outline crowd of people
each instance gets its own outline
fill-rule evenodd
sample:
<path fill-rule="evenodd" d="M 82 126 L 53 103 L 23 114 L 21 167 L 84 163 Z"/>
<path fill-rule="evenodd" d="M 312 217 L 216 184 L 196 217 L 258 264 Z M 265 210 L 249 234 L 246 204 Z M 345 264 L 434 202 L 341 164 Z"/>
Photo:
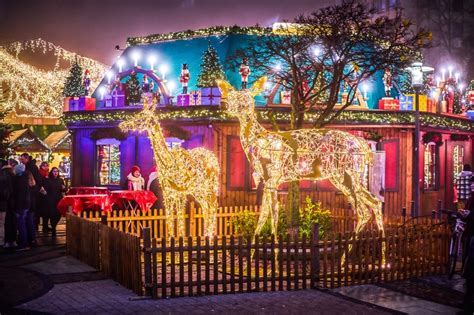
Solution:
<path fill-rule="evenodd" d="M 27 250 L 36 245 L 36 231 L 41 227 L 44 233 L 51 233 L 51 237 L 56 237 L 56 228 L 61 216 L 57 209 L 57 205 L 66 191 L 66 187 L 57 167 L 49 168 L 48 162 L 42 162 L 38 168 L 35 160 L 27 153 L 23 153 L 18 160 L 13 159 L 1 160 L 0 185 L 0 217 L 4 226 L 4 248 L 13 249 L 20 251 Z"/>

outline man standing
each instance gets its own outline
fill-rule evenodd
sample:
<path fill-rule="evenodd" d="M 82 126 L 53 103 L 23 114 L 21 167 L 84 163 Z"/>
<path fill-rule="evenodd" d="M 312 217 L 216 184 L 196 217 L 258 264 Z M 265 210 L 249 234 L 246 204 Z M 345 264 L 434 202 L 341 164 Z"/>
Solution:
<path fill-rule="evenodd" d="M 35 160 L 34 161 L 28 153 L 23 153 L 20 157 L 20 162 L 25 165 L 25 170 L 31 173 L 36 184 L 35 186 L 29 187 L 30 191 L 30 198 L 29 202 L 30 206 L 30 211 L 34 216 L 34 220 L 37 230 L 39 223 L 39 217 L 40 219 L 39 211 L 42 209 L 38 209 L 37 204 L 37 199 L 39 192 L 39 190 L 42 186 L 42 179 L 39 173 L 39 170 Z"/>

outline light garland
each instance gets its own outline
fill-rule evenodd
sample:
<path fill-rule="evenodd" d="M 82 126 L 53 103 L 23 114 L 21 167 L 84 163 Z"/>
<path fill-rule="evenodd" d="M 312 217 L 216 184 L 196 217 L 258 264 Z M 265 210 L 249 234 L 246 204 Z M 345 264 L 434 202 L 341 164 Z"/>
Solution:
<path fill-rule="evenodd" d="M 155 160 L 157 167 L 158 178 L 163 191 L 166 219 L 168 230 L 168 236 L 175 237 L 175 220 L 177 220 L 177 236 L 185 237 L 185 222 L 184 218 L 187 196 L 192 195 L 202 208 L 204 219 L 204 235 L 211 237 L 215 234 L 216 216 L 218 206 L 217 197 L 219 186 L 219 177 L 220 167 L 216 156 L 209 150 L 202 148 L 196 148 L 188 151 L 180 147 L 168 148 L 159 120 L 155 115 L 156 99 L 153 99 L 151 106 L 147 105 L 147 100 L 145 97 L 143 110 L 135 114 L 120 124 L 120 128 L 124 130 L 147 131 L 152 145 Z"/>
<path fill-rule="evenodd" d="M 362 181 L 366 167 L 372 162 L 372 152 L 368 142 L 349 133 L 337 130 L 321 129 L 303 129 L 273 132 L 267 130 L 258 122 L 255 110 L 254 97 L 262 92 L 266 81 L 266 76 L 256 81 L 251 89 L 237 91 L 228 83 L 224 81 L 218 81 L 218 85 L 221 91 L 223 99 L 227 99 L 226 111 L 240 121 L 240 140 L 244 151 L 254 171 L 253 176 L 256 186 L 263 182 L 263 193 L 260 214 L 255 234 L 258 235 L 270 215 L 271 221 L 272 234 L 277 235 L 277 228 L 279 211 L 278 188 L 281 184 L 301 180 L 316 180 L 327 179 L 346 196 L 354 207 L 358 218 L 355 232 L 357 237 L 371 218 L 371 212 L 374 214 L 377 226 L 384 238 L 384 230 L 382 214 L 382 203 L 363 186 Z M 385 264 L 385 244 L 382 246 L 382 260 Z"/>
<path fill-rule="evenodd" d="M 351 125 L 364 124 L 376 126 L 397 124 L 398 125 L 414 125 L 414 113 L 402 111 L 384 111 L 386 112 L 371 110 L 366 111 L 356 110 L 345 110 L 331 123 L 336 124 L 340 124 Z M 189 106 L 187 107 L 168 107 L 158 108 L 155 113 L 158 119 L 162 121 L 170 120 L 187 120 L 226 121 L 233 120 L 233 118 L 223 110 L 216 106 Z M 115 111 L 105 110 L 104 111 L 84 112 L 66 112 L 62 119 L 66 125 L 75 125 L 87 123 L 110 123 L 116 121 L 118 122 L 126 120 L 136 112 L 132 110 L 119 110 Z M 421 126 L 439 129 L 450 129 L 468 132 L 474 132 L 474 121 L 466 119 L 447 116 L 440 116 L 436 114 L 420 112 Z M 256 107 L 260 120 L 266 122 L 274 120 L 284 123 L 289 122 L 291 114 L 288 109 L 269 109 L 264 107 L 260 108 Z M 305 115 L 305 121 L 310 124 L 316 121 L 318 113 L 308 112 Z"/>
<path fill-rule="evenodd" d="M 248 35 L 268 35 L 272 34 L 272 28 L 265 28 L 254 26 L 250 27 L 230 26 L 214 26 L 208 28 L 196 30 L 187 30 L 183 31 L 164 34 L 156 34 L 147 36 L 137 37 L 131 37 L 127 39 L 127 45 L 130 46 L 148 44 L 154 43 L 162 41 L 185 39 L 189 39 L 199 37 L 203 37 L 225 35 L 239 34 Z"/>
<path fill-rule="evenodd" d="M 8 88 L 4 90 L 5 105 L 5 109 L 14 113 L 16 116 L 25 117 L 29 116 L 47 118 L 57 118 L 62 115 L 63 103 L 62 92 L 65 80 L 69 72 L 69 69 L 61 69 L 60 65 L 65 62 L 70 64 L 77 59 L 78 63 L 85 69 L 89 69 L 92 82 L 91 89 L 93 90 L 102 79 L 107 66 L 89 58 L 83 57 L 41 39 L 37 39 L 24 42 L 16 42 L 0 47 L 0 85 L 3 84 Z M 18 55 L 26 50 L 34 52 L 39 51 L 44 54 L 51 53 L 56 57 L 56 62 L 52 70 L 46 71 L 30 65 L 20 60 Z"/>

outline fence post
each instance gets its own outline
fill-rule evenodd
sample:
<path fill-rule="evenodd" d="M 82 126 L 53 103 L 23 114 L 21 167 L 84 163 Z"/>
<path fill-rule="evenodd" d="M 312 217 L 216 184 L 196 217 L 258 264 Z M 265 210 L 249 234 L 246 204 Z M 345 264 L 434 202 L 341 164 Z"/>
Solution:
<path fill-rule="evenodd" d="M 151 239 L 150 228 L 146 227 L 142 229 L 144 259 L 145 293 L 146 296 L 152 296 L 152 270 L 151 253 L 150 251 L 151 247 Z"/>
<path fill-rule="evenodd" d="M 312 228 L 311 245 L 311 281 L 310 285 L 311 289 L 312 289 L 316 288 L 318 283 L 319 283 L 320 263 L 319 259 L 319 225 L 317 224 L 313 224 Z"/>
<path fill-rule="evenodd" d="M 101 216 L 101 222 L 103 225 L 107 225 L 107 215 L 103 214 Z"/>
<path fill-rule="evenodd" d="M 407 223 L 406 222 L 406 207 L 403 207 L 402 210 L 402 214 L 403 224 Z"/>

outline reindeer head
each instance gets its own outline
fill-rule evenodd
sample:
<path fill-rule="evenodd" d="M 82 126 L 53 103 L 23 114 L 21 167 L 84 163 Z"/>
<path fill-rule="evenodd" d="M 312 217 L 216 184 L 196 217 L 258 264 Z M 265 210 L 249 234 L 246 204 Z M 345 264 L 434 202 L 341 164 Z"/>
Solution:
<path fill-rule="evenodd" d="M 149 105 L 146 96 L 143 101 L 143 110 L 135 114 L 130 118 L 126 120 L 119 124 L 120 128 L 125 131 L 135 130 L 142 131 L 146 131 L 150 129 L 154 125 L 158 124 L 156 117 L 155 118 L 156 99 L 153 98 L 152 103 Z"/>
<path fill-rule="evenodd" d="M 224 107 L 225 110 L 232 115 L 237 116 L 248 114 L 253 112 L 255 106 L 254 103 L 254 97 L 259 94 L 264 90 L 264 86 L 267 80 L 265 76 L 256 81 L 253 86 L 249 89 L 242 90 L 240 91 L 233 88 L 228 82 L 221 80 L 217 80 L 217 83 L 222 95 L 222 99 L 225 104 Z"/>

